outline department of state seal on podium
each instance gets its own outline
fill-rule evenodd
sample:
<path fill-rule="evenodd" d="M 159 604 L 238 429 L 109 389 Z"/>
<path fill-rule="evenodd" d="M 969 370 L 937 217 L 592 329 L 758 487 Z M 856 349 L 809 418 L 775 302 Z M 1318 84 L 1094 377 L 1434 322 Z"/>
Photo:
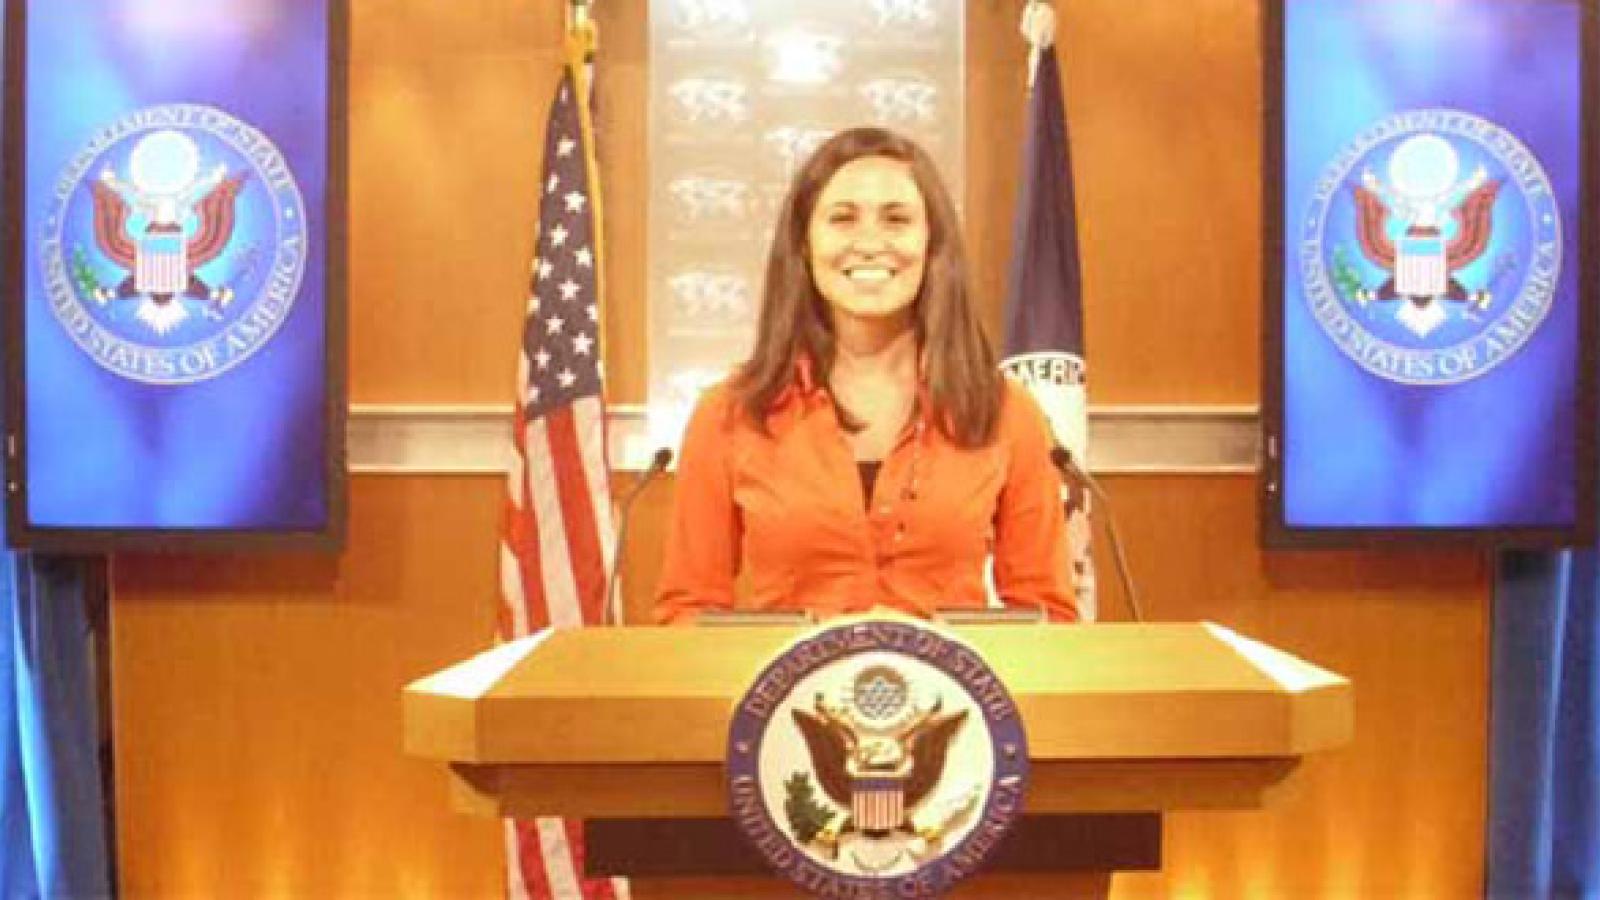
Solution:
<path fill-rule="evenodd" d="M 1026 740 L 1016 706 L 1003 684 L 979 654 L 959 640 L 921 621 L 897 618 L 859 618 L 830 624 L 797 640 L 766 665 L 734 710 L 728 745 L 728 786 L 731 814 L 740 830 L 773 869 L 814 894 L 845 897 L 919 897 L 940 895 L 981 867 L 1021 814 L 1028 767 Z"/>

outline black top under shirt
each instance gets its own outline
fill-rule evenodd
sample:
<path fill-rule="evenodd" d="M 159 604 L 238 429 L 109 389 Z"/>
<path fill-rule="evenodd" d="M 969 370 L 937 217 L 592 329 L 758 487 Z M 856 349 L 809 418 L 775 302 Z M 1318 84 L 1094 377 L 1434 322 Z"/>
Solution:
<path fill-rule="evenodd" d="M 874 485 L 882 465 L 881 459 L 873 461 L 858 461 L 858 468 L 863 490 L 864 505 L 870 508 Z"/>

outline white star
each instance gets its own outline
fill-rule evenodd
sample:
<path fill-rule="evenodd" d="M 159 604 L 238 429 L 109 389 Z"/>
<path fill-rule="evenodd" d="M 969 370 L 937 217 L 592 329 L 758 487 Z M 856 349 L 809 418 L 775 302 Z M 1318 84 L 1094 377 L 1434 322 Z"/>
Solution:
<path fill-rule="evenodd" d="M 574 354 L 587 356 L 595 340 L 586 334 L 580 333 L 573 341 Z"/>
<path fill-rule="evenodd" d="M 529 403 L 537 403 L 539 399 L 541 392 L 540 388 L 536 385 L 530 386 L 529 393 Z"/>
<path fill-rule="evenodd" d="M 577 376 L 569 369 L 559 372 L 557 377 L 561 387 L 566 388 L 571 387 L 573 383 L 577 380 Z"/>
<path fill-rule="evenodd" d="M 568 236 L 568 231 L 562 226 L 558 224 L 551 232 L 550 236 L 552 246 L 558 247 L 564 244 Z"/>
<path fill-rule="evenodd" d="M 534 293 L 530 300 L 529 307 L 529 311 L 536 314 L 542 309 L 542 301 L 538 294 Z"/>
<path fill-rule="evenodd" d="M 547 264 L 543 259 L 536 256 L 533 265 L 533 269 L 536 280 L 542 280 L 548 276 Z"/>
<path fill-rule="evenodd" d="M 593 264 L 593 254 L 589 247 L 584 247 L 574 252 L 576 263 L 579 267 L 588 268 L 592 268 Z"/>
<path fill-rule="evenodd" d="M 547 369 L 552 355 L 547 351 L 541 348 L 535 355 L 535 361 L 538 369 L 543 370 Z"/>
<path fill-rule="evenodd" d="M 586 202 L 586 198 L 581 192 L 575 191 L 567 193 L 564 197 L 566 211 L 576 213 L 582 210 Z"/>
<path fill-rule="evenodd" d="M 575 149 L 577 142 L 571 138 L 563 137 L 558 142 L 557 153 L 558 157 L 566 157 L 570 155 L 573 149 Z"/>
<path fill-rule="evenodd" d="M 558 174 L 552 173 L 547 184 L 547 193 L 553 194 L 558 188 L 560 180 Z"/>
<path fill-rule="evenodd" d="M 593 304 L 587 305 L 585 310 L 590 321 L 598 321 L 598 310 L 597 305 Z"/>
<path fill-rule="evenodd" d="M 549 260 L 544 260 L 540 262 L 539 275 L 539 279 L 548 278 L 553 271 L 553 265 Z"/>
<path fill-rule="evenodd" d="M 581 290 L 581 286 L 576 282 L 569 278 L 558 286 L 563 300 L 569 302 L 574 300 Z"/>
<path fill-rule="evenodd" d="M 561 332 L 564 327 L 564 320 L 559 317 L 552 317 L 546 321 L 547 329 L 547 334 L 556 334 Z"/>

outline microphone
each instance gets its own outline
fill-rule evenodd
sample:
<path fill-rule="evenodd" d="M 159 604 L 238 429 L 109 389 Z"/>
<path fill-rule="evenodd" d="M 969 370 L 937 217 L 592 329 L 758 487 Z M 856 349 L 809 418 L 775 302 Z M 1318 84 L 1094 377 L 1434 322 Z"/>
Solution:
<path fill-rule="evenodd" d="M 1096 501 L 1104 507 L 1105 513 L 1103 519 L 1106 524 L 1122 589 L 1133 621 L 1142 622 L 1143 616 L 1117 528 L 1114 512 L 1108 497 L 1096 480 L 1077 462 L 1071 452 L 1057 442 L 1052 448 L 1050 455 L 1051 461 L 1065 480 L 1085 487 Z"/>
<path fill-rule="evenodd" d="M 665 446 L 656 449 L 649 464 L 619 504 L 615 550 L 606 588 L 605 601 L 606 625 L 623 625 L 623 605 L 616 591 L 617 578 L 623 562 L 626 536 L 631 507 L 644 488 L 666 470 L 673 458 L 673 451 Z"/>

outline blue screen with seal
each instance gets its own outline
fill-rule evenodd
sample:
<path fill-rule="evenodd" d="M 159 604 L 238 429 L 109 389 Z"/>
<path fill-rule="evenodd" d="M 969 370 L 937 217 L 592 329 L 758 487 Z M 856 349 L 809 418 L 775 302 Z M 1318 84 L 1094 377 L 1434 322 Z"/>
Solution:
<path fill-rule="evenodd" d="M 1283 525 L 1292 528 L 1571 528 L 1582 507 L 1576 473 L 1580 452 L 1580 370 L 1583 10 L 1577 1 L 1292 0 L 1283 4 L 1281 503 Z"/>
<path fill-rule="evenodd" d="M 56 0 L 26 4 L 23 79 L 26 160 L 21 213 L 25 527 L 48 529 L 134 529 L 318 532 L 328 529 L 335 504 L 329 455 L 343 440 L 329 432 L 329 105 L 330 15 L 327 0 Z"/>

